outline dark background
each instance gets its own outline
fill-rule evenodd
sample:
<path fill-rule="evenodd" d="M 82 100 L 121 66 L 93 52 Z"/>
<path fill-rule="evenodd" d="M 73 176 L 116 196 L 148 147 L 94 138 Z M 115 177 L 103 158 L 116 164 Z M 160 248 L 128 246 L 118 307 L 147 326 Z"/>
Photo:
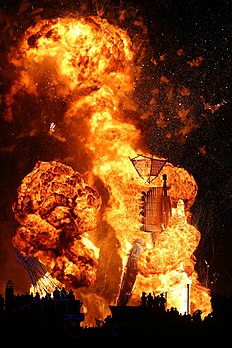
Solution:
<path fill-rule="evenodd" d="M 228 1 L 208 1 L 152 0 L 139 2 L 108 1 L 106 16 L 110 14 L 111 6 L 124 7 L 131 11 L 131 22 L 133 16 L 141 16 L 148 29 L 150 55 L 158 62 L 158 66 L 153 65 L 149 56 L 144 68 L 144 78 L 137 90 L 137 98 L 142 110 L 149 108 L 150 92 L 155 85 L 160 91 L 160 98 L 158 108 L 153 110 L 153 115 L 143 122 L 138 122 L 148 146 L 153 153 L 168 158 L 173 165 L 183 167 L 193 175 L 198 185 L 198 195 L 192 210 L 192 222 L 201 233 L 202 237 L 199 246 L 195 252 L 197 259 L 196 267 L 202 282 L 217 293 L 232 294 L 232 236 L 231 232 L 232 214 L 231 118 L 231 64 L 232 14 Z M 42 6 L 51 16 L 54 6 L 54 14 L 75 9 L 79 6 L 76 2 L 67 1 L 57 4 L 53 1 L 27 1 L 27 10 L 22 19 L 22 12 L 18 12 L 20 1 L 0 1 L 1 55 L 0 64 L 0 103 L 1 107 L 0 130 L 1 135 L 0 162 L 0 293 L 4 292 L 6 281 L 11 278 L 15 283 L 16 291 L 27 291 L 29 286 L 28 276 L 17 259 L 11 244 L 10 238 L 16 226 L 11 207 L 17 196 L 17 188 L 24 176 L 30 172 L 38 160 L 63 159 L 69 152 L 71 144 L 61 143 L 56 139 L 47 136 L 45 132 L 30 134 L 30 121 L 25 118 L 8 123 L 4 118 L 4 94 L 10 87 L 15 76 L 6 62 L 6 53 L 10 46 L 19 39 L 24 29 L 30 24 L 30 13 Z M 180 135 L 181 125 L 176 119 L 172 118 L 175 103 L 181 103 L 177 92 L 175 102 L 169 104 L 164 97 L 165 93 L 158 83 L 160 76 L 168 77 L 174 89 L 181 85 L 187 86 L 192 94 L 188 101 L 192 108 L 193 119 L 198 126 L 184 136 Z M 158 127 L 156 122 L 158 109 L 164 112 L 167 124 L 166 128 Z M 195 69 L 190 69 L 188 62 L 197 57 L 204 57 L 202 64 Z M 93 1 L 86 2 L 90 11 L 94 11 Z M 205 109 L 202 100 L 210 104 L 212 109 Z M 184 54 L 180 56 L 176 53 L 182 49 Z M 164 62 L 159 58 L 165 54 Z"/>

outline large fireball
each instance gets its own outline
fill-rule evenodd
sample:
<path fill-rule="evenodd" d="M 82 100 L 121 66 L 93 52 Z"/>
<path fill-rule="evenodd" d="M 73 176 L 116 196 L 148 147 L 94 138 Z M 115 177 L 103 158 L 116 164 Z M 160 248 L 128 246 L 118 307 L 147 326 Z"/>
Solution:
<path fill-rule="evenodd" d="M 99 250 L 89 240 L 87 249 L 86 245 L 88 238 L 88 232 L 96 228 L 99 211 L 101 204 L 101 199 L 98 193 L 90 187 L 86 185 L 80 175 L 71 168 L 63 164 L 55 162 L 38 162 L 35 167 L 32 173 L 25 177 L 18 190 L 18 200 L 13 209 L 16 218 L 20 223 L 22 227 L 18 228 L 17 232 L 12 239 L 13 245 L 18 249 L 24 257 L 31 256 L 38 258 L 41 262 L 47 266 L 52 277 L 69 287 L 75 288 L 85 286 L 93 285 L 96 280 L 96 271 L 98 263 Z"/>
<path fill-rule="evenodd" d="M 137 263 L 129 300 L 128 304 L 138 304 L 143 290 L 168 293 L 168 304 L 186 312 L 186 287 L 191 285 L 191 312 L 200 308 L 205 315 L 211 310 L 209 290 L 200 285 L 194 266 L 196 261 L 193 254 L 200 240 L 200 233 L 190 224 L 189 211 L 197 195 L 197 185 L 192 175 L 182 168 L 177 168 L 167 162 L 153 183 L 147 184 L 136 172 L 128 159 L 147 151 L 139 129 L 133 122 L 139 114 L 139 109 L 133 97 L 133 91 L 142 69 L 138 54 L 139 47 L 133 46 L 127 32 L 101 18 L 93 17 L 43 19 L 26 31 L 19 47 L 11 52 L 9 59 L 18 71 L 18 77 L 7 96 L 7 119 L 12 120 L 14 111 L 18 115 L 23 102 L 29 98 L 33 110 L 38 118 L 43 117 L 49 135 L 64 142 L 71 136 L 74 144 L 69 153 L 75 160 L 78 172 L 60 161 L 38 162 L 33 170 L 23 181 L 18 191 L 18 199 L 13 208 L 16 218 L 21 224 L 13 237 L 13 243 L 23 254 L 35 257 L 47 267 L 51 276 L 62 286 L 74 288 L 76 295 L 85 303 L 88 323 L 94 323 L 95 318 L 109 313 L 108 304 L 116 304 L 121 295 L 129 260 L 135 253 Z M 162 186 L 164 173 L 166 175 L 172 209 L 172 217 L 154 243 L 151 233 L 143 232 L 140 213 L 142 191 Z M 32 111 L 27 115 L 30 120 L 33 116 Z M 65 130 L 62 136 L 62 126 Z"/>

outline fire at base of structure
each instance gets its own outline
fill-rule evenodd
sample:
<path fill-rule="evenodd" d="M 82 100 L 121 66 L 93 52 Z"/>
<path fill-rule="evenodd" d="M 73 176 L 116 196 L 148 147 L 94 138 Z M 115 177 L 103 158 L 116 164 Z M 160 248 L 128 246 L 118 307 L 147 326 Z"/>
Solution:
<path fill-rule="evenodd" d="M 168 188 L 166 183 L 167 179 L 166 173 L 163 176 L 163 187 L 153 187 L 146 191 L 142 191 L 142 209 L 140 213 L 142 216 L 142 224 L 141 231 L 151 233 L 153 242 L 155 245 L 156 236 L 162 232 L 167 227 L 171 214 L 171 205 L 170 198 L 167 194 Z M 125 306 L 128 302 L 132 294 L 134 284 L 138 273 L 137 266 L 137 259 L 144 246 L 144 242 L 142 238 L 136 240 L 130 252 L 123 276 L 122 281 L 121 288 L 117 303 L 120 306 Z M 149 183 L 157 177 L 167 160 L 158 160 L 141 155 L 137 155 L 134 159 L 130 159 L 139 175 L 143 178 L 148 177 L 147 182 Z"/>

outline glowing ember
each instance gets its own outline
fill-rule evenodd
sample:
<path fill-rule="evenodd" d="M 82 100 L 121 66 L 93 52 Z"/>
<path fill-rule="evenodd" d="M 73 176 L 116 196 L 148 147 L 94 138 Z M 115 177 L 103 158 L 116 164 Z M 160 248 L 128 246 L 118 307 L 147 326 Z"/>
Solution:
<path fill-rule="evenodd" d="M 187 287 L 190 286 L 190 311 L 200 309 L 204 315 L 211 311 L 209 290 L 200 285 L 194 266 L 196 261 L 193 254 L 200 241 L 200 234 L 191 224 L 189 211 L 196 197 L 197 185 L 192 175 L 182 168 L 175 168 L 171 163 L 166 163 L 157 178 L 151 184 L 147 184 L 136 172 L 129 159 L 135 157 L 139 153 L 145 153 L 139 148 L 143 142 L 139 131 L 128 119 L 127 113 L 137 112 L 133 96 L 134 81 L 138 76 L 136 69 L 131 41 L 126 32 L 98 17 L 79 18 L 65 18 L 42 20 L 27 30 L 17 54 L 13 53 L 9 58 L 20 70 L 19 78 L 15 83 L 8 95 L 8 119 L 12 119 L 12 107 L 16 94 L 24 92 L 34 97 L 36 101 L 43 95 L 43 103 L 55 102 L 59 99 L 65 100 L 66 106 L 64 120 L 66 126 L 74 127 L 81 149 L 73 149 L 73 156 L 81 159 L 78 165 L 88 169 L 82 176 L 70 167 L 57 161 L 49 162 L 38 162 L 32 172 L 27 175 L 18 190 L 18 200 L 13 208 L 16 218 L 21 224 L 13 238 L 13 245 L 21 251 L 25 257 L 29 255 L 35 257 L 48 268 L 49 274 L 63 286 L 74 289 L 77 297 L 84 302 L 87 313 L 86 320 L 93 324 L 96 317 L 109 315 L 108 305 L 117 303 L 130 256 L 130 267 L 137 267 L 131 280 L 132 292 L 128 297 L 128 304 L 138 305 L 143 291 L 159 293 L 163 292 L 167 293 L 167 307 L 175 307 L 182 312 L 187 311 Z M 154 244 L 151 233 L 142 231 L 141 208 L 141 193 L 155 186 L 162 186 L 164 173 L 167 177 L 167 184 L 170 188 L 168 192 L 172 208 L 172 215 L 167 226 L 157 236 Z M 58 128 L 55 120 L 50 122 L 48 131 L 51 136 L 58 136 Z M 132 263 L 134 256 L 137 263 Z"/>

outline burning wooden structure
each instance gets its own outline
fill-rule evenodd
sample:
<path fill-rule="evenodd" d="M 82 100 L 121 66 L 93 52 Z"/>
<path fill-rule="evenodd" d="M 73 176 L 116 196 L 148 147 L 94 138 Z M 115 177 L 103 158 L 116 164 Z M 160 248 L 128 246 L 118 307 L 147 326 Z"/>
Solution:
<path fill-rule="evenodd" d="M 160 234 L 167 226 L 169 219 L 171 216 L 171 206 L 170 197 L 166 194 L 169 188 L 167 185 L 167 175 L 163 174 L 163 186 L 159 187 L 152 187 L 148 190 L 142 192 L 142 209 L 140 213 L 142 216 L 142 225 L 141 230 L 144 232 L 148 232 L 152 234 L 152 240 L 155 245 L 156 235 Z M 145 242 L 142 238 L 135 240 L 130 252 L 123 276 L 119 295 L 117 303 L 119 306 L 127 304 L 132 294 L 133 288 L 136 278 L 138 272 L 137 267 L 137 260 L 141 251 L 145 248 Z M 154 159 L 152 156 L 151 158 L 142 155 L 138 155 L 133 159 L 131 161 L 139 175 L 143 178 L 147 177 L 147 183 L 151 183 L 158 175 L 166 162 L 166 160 Z"/>
<path fill-rule="evenodd" d="M 142 194 L 142 209 L 141 214 L 143 217 L 143 224 L 142 229 L 144 232 L 148 232 L 152 233 L 152 239 L 155 244 L 156 235 L 162 232 L 162 230 L 166 228 L 169 220 L 171 216 L 171 206 L 170 197 L 166 194 L 169 188 L 166 184 L 167 177 L 165 173 L 163 176 L 163 182 L 164 182 L 162 187 L 154 187 L 150 188 L 146 193 L 145 190 Z"/>
<path fill-rule="evenodd" d="M 142 191 L 142 208 L 141 212 L 143 225 L 141 229 L 143 231 L 152 233 L 153 242 L 155 242 L 155 236 L 160 233 L 161 233 L 163 229 L 167 227 L 169 220 L 171 216 L 171 205 L 170 198 L 167 193 L 170 187 L 167 186 L 167 175 L 163 173 L 163 186 L 155 187 L 157 186 L 151 187 L 146 191 Z M 167 161 L 167 159 L 157 159 L 152 156 L 150 157 L 138 154 L 135 158 L 130 159 L 137 172 L 141 178 L 145 179 L 149 185 L 159 174 Z"/>

